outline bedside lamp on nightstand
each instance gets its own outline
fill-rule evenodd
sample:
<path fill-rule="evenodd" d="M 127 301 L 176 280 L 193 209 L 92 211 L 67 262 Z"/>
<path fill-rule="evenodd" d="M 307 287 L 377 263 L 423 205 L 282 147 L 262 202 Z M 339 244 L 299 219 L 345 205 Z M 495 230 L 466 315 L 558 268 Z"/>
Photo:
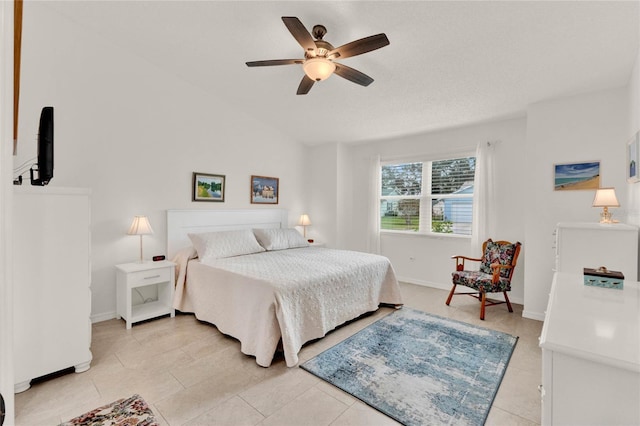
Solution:
<path fill-rule="evenodd" d="M 303 227 L 303 235 L 306 240 L 306 227 L 312 224 L 311 223 L 309 216 L 306 214 L 302 214 L 299 220 L 299 221 L 298 225 Z"/>
<path fill-rule="evenodd" d="M 143 249 L 142 236 L 145 235 L 153 234 L 153 231 L 148 220 L 147 216 L 135 216 L 127 234 L 132 235 L 140 235 L 140 256 L 139 263 L 144 263 L 143 256 Z"/>

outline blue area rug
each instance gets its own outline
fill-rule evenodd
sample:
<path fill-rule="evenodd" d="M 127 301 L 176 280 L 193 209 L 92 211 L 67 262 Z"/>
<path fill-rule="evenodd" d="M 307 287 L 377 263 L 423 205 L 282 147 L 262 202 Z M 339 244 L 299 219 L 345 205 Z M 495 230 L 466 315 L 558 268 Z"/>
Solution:
<path fill-rule="evenodd" d="M 439 424 L 482 425 L 485 421 L 517 341 L 514 336 L 410 309 L 405 308 L 390 314 L 303 364 L 302 368 L 345 391 L 388 416 L 406 425 L 434 425 Z"/>

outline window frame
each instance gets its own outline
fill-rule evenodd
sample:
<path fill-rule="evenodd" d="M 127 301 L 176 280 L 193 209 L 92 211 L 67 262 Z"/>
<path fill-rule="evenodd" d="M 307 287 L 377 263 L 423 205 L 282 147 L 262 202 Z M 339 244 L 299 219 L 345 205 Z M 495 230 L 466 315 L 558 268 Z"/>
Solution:
<path fill-rule="evenodd" d="M 380 234 L 385 234 L 407 236 L 416 236 L 436 238 L 454 238 L 471 239 L 472 231 L 468 234 L 447 233 L 433 232 L 432 227 L 433 215 L 432 206 L 433 200 L 446 199 L 470 199 L 474 207 L 476 194 L 475 187 L 473 194 L 432 194 L 432 166 L 433 162 L 472 157 L 477 160 L 475 150 L 450 153 L 432 157 L 411 157 L 381 160 L 379 165 L 377 191 L 378 196 L 376 201 L 378 210 L 383 200 L 394 201 L 405 199 L 418 199 L 420 204 L 419 223 L 418 231 L 381 228 L 382 211 L 379 211 L 378 230 Z M 415 163 L 423 163 L 422 170 L 422 177 L 420 195 L 412 195 L 404 196 L 400 195 L 388 196 L 382 196 L 382 168 L 386 166 Z M 473 206 L 472 209 L 472 218 L 471 227 L 473 230 Z"/>

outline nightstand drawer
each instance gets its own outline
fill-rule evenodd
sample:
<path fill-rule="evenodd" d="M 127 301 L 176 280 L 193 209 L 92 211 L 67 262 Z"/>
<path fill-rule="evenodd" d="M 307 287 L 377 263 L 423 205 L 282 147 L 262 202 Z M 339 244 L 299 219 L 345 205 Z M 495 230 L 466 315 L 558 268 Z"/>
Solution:
<path fill-rule="evenodd" d="M 170 275 L 171 271 L 170 268 L 159 268 L 150 270 L 134 272 L 127 274 L 127 282 L 131 287 L 135 287 L 142 286 L 170 281 Z"/>

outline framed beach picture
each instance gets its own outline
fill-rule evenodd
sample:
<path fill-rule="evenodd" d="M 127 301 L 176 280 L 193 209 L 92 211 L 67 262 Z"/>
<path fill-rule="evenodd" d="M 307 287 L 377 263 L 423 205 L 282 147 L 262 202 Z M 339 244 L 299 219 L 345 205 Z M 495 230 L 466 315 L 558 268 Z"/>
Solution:
<path fill-rule="evenodd" d="M 274 177 L 257 176 L 253 175 L 251 177 L 251 204 L 278 204 L 279 190 L 279 179 Z"/>
<path fill-rule="evenodd" d="M 554 186 L 554 190 L 558 191 L 565 190 L 592 190 L 600 188 L 600 161 L 593 161 L 591 162 L 568 163 L 555 165 Z"/>
<path fill-rule="evenodd" d="M 201 201 L 224 202 L 225 192 L 225 176 L 221 175 L 193 172 L 192 189 L 192 201 Z"/>
<path fill-rule="evenodd" d="M 639 162 L 640 136 L 640 132 L 637 132 L 633 137 L 628 143 L 627 150 L 627 167 L 626 174 L 628 182 L 633 183 L 640 181 L 638 166 Z"/>

